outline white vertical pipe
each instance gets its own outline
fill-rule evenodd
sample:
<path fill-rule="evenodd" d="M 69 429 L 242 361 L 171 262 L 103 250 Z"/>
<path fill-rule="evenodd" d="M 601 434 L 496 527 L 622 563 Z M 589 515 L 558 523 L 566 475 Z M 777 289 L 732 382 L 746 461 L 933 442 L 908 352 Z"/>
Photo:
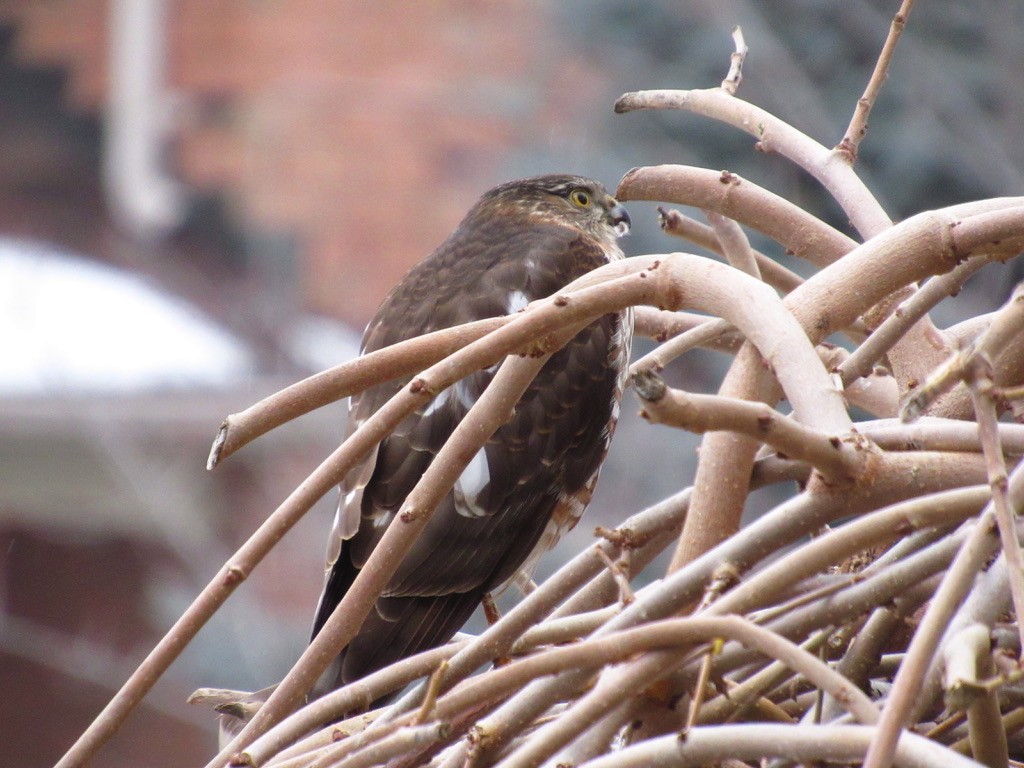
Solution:
<path fill-rule="evenodd" d="M 163 153 L 170 125 L 169 100 L 164 88 L 166 0 L 110 0 L 110 54 L 109 85 L 104 142 L 104 179 L 107 198 L 115 219 L 133 235 L 146 239 L 159 238 L 181 222 L 185 207 L 182 189 L 165 171 Z"/>

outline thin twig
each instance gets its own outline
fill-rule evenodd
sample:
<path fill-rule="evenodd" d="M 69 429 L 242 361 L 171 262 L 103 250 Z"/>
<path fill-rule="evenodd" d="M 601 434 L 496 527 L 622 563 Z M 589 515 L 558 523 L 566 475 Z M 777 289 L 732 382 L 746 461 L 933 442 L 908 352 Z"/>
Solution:
<path fill-rule="evenodd" d="M 693 691 L 685 722 L 681 731 L 682 736 L 693 728 L 696 723 L 704 701 L 710 677 L 713 657 L 720 649 L 720 641 L 715 641 L 704 655 L 696 682 L 693 687 Z"/>
<path fill-rule="evenodd" d="M 1024 558 L 1022 558 L 1018 534 L 1014 524 L 1015 511 L 1010 508 L 1007 491 L 1007 471 L 998 428 L 998 416 L 993 396 L 992 365 L 985 357 L 977 356 L 970 372 L 970 389 L 975 405 L 975 410 L 991 488 L 994 513 L 999 531 L 1003 554 L 1008 565 L 1009 585 L 1015 614 L 1018 618 L 1017 626 L 1021 639 L 1021 647 L 1024 648 Z"/>
<path fill-rule="evenodd" d="M 1024 707 L 1018 707 L 1009 711 L 1001 717 L 1000 729 L 1004 735 L 1013 734 L 1024 728 Z M 971 734 L 949 745 L 950 749 L 961 754 L 967 755 L 971 754 Z M 1020 761 L 1004 763 L 1015 768 L 1020 768 Z M 962 721 L 962 715 L 957 719 Z M 932 738 L 930 732 L 927 737 Z"/>
<path fill-rule="evenodd" d="M 628 575 L 624 572 L 620 564 L 612 561 L 606 552 L 601 548 L 595 548 L 591 550 L 603 564 L 612 576 L 618 586 L 620 595 L 619 599 L 622 605 L 627 605 L 635 601 L 635 595 L 628 579 Z"/>
<path fill-rule="evenodd" d="M 355 755 L 346 758 L 341 764 L 351 768 L 369 768 L 386 764 L 390 759 L 421 748 L 428 747 L 447 737 L 448 733 L 447 723 L 433 722 L 426 725 L 418 725 L 411 723 L 374 743 Z M 337 764 L 336 757 L 331 749 L 327 747 L 317 759 L 308 764 L 309 768 L 328 768 Z"/>
<path fill-rule="evenodd" d="M 645 337 L 662 342 L 712 321 L 708 316 L 684 311 L 669 312 L 646 306 L 636 306 L 634 310 L 634 337 Z M 744 341 L 736 335 L 724 340 L 711 348 L 734 353 Z"/>
<path fill-rule="evenodd" d="M 659 227 L 667 234 L 682 238 L 710 251 L 724 256 L 722 247 L 715 232 L 711 227 L 683 214 L 677 210 L 659 206 Z M 754 250 L 753 254 L 763 279 L 783 294 L 788 293 L 803 282 L 802 278 L 760 251 Z"/>
<path fill-rule="evenodd" d="M 892 689 L 883 709 L 881 721 L 865 757 L 864 768 L 886 768 L 891 764 L 897 741 L 906 726 L 909 712 L 943 632 L 954 612 L 964 598 L 975 575 L 991 554 L 997 542 L 993 536 L 994 514 L 991 505 L 979 518 L 971 534 L 956 557 L 911 641 L 906 657 L 895 678 Z"/>
<path fill-rule="evenodd" d="M 737 26 L 731 31 L 735 49 L 730 58 L 730 67 L 727 75 L 721 84 L 722 91 L 734 96 L 742 80 L 742 69 L 748 50 L 741 28 Z"/>
<path fill-rule="evenodd" d="M 741 717 L 770 691 L 776 688 L 793 675 L 793 670 L 778 661 L 773 661 L 755 674 L 749 676 L 741 683 L 733 683 L 728 690 L 705 704 L 701 711 L 698 723 L 705 724 L 727 720 L 734 722 Z M 817 632 L 799 646 L 808 653 L 814 653 L 828 637 L 825 632 Z M 785 722 L 792 722 L 791 718 L 787 716 Z"/>
<path fill-rule="evenodd" d="M 779 413 L 766 404 L 687 392 L 668 387 L 660 376 L 652 372 L 636 372 L 632 377 L 634 389 L 644 405 L 642 415 L 653 423 L 679 427 L 699 434 L 719 430 L 733 430 L 761 440 L 788 457 L 811 464 L 833 483 L 852 482 L 864 468 L 869 444 L 853 435 L 843 439 L 817 431 Z"/>
<path fill-rule="evenodd" d="M 910 424 L 894 419 L 884 419 L 857 423 L 857 430 L 885 450 L 892 451 L 917 450 L 966 452 L 983 450 L 978 423 L 934 417 L 923 417 Z M 998 422 L 996 426 L 999 433 L 1001 446 L 1006 455 L 1021 455 L 1024 451 L 1024 425 Z"/>
<path fill-rule="evenodd" d="M 630 367 L 631 374 L 635 375 L 643 370 L 661 371 L 673 360 L 694 348 L 705 346 L 723 335 L 736 330 L 732 323 L 723 319 L 710 319 L 709 321 L 670 339 L 644 356 L 632 363 Z"/>
<path fill-rule="evenodd" d="M 900 339 L 904 332 L 920 319 L 943 299 L 956 294 L 967 280 L 989 262 L 981 257 L 974 257 L 961 264 L 945 275 L 933 277 L 907 301 L 897 307 L 889 317 L 840 365 L 839 370 L 844 385 L 849 386 L 855 379 L 867 375 L 878 360 Z"/>
<path fill-rule="evenodd" d="M 903 0 L 900 8 L 893 20 L 881 52 L 876 62 L 874 70 L 863 94 L 858 101 L 847 132 L 835 151 L 845 157 L 851 166 L 856 160 L 859 145 L 867 133 L 868 117 L 882 86 L 887 78 L 889 66 L 897 43 L 906 23 L 914 0 Z"/>
<path fill-rule="evenodd" d="M 714 211 L 705 211 L 705 215 L 713 229 L 721 245 L 723 254 L 732 266 L 756 278 L 761 279 L 760 271 L 752 248 L 742 228 L 734 221 Z"/>
<path fill-rule="evenodd" d="M 992 768 L 1001 768 L 1007 765 L 1008 758 L 1006 736 L 1002 724 L 996 691 L 982 684 L 995 675 L 989 628 L 980 624 L 973 624 L 961 629 L 950 638 L 942 652 L 945 665 L 944 684 L 947 708 L 954 711 L 967 710 L 971 748 L 975 759 Z"/>
<path fill-rule="evenodd" d="M 1009 301 L 998 311 L 989 327 L 963 350 L 949 357 L 905 403 L 900 416 L 906 421 L 912 421 L 922 415 L 936 399 L 967 378 L 976 358 L 980 357 L 988 360 L 990 365 L 997 358 L 998 354 L 1024 327 L 1024 283 L 1015 289 Z"/>
<path fill-rule="evenodd" d="M 412 725 L 421 725 L 425 723 L 430 719 L 440 691 L 441 685 L 448 665 L 445 660 L 430 677 L 428 683 L 422 706 L 415 716 L 412 721 Z"/>

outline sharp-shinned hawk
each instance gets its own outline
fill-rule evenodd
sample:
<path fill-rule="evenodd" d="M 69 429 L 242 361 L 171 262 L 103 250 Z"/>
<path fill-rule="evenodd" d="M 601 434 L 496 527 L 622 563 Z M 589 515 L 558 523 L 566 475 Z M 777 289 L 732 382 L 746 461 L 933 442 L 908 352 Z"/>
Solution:
<path fill-rule="evenodd" d="M 552 355 L 516 406 L 514 413 L 469 463 L 399 567 L 359 632 L 316 688 L 319 695 L 412 654 L 448 642 L 489 592 L 495 592 L 523 571 L 529 574 L 537 558 L 575 524 L 589 501 L 616 422 L 632 332 L 631 312 L 602 316 Z M 548 175 L 502 184 L 483 195 L 448 239 L 414 268 L 391 290 L 364 333 L 362 352 L 370 352 L 422 334 L 480 319 L 515 313 L 534 300 L 550 296 L 576 278 L 623 255 L 617 241 L 631 223 L 625 209 L 596 181 L 570 175 Z M 492 379 L 497 366 L 477 372 L 452 385 L 406 419 L 345 480 L 328 554 L 328 574 L 314 623 L 314 637 L 335 609 L 408 495 L 449 436 Z M 348 430 L 353 431 L 409 381 L 405 379 L 377 385 L 351 398 Z"/>

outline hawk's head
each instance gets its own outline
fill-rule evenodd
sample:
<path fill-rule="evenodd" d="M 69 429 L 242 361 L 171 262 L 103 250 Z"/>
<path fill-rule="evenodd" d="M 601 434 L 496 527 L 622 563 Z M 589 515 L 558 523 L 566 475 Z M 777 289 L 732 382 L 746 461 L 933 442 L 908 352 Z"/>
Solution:
<path fill-rule="evenodd" d="M 548 218 L 575 225 L 603 242 L 610 243 L 629 231 L 630 218 L 624 207 L 608 193 L 601 183 L 588 178 L 572 175 L 559 174 L 539 176 L 506 183 L 491 190 L 482 197 L 475 208 L 513 206 L 517 211 L 542 218 Z"/>

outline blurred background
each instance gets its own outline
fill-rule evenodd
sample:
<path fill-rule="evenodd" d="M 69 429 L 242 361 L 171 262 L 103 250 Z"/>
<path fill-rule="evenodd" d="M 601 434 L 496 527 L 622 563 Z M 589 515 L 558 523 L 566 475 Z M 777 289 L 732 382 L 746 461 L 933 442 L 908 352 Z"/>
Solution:
<path fill-rule="evenodd" d="M 310 415 L 252 444 L 209 475 L 203 466 L 219 421 L 282 386 L 355 355 L 361 329 L 390 285 L 442 240 L 482 191 L 509 178 L 559 170 L 595 176 L 611 187 L 632 166 L 670 162 L 732 170 L 850 230 L 814 182 L 784 160 L 754 152 L 748 136 L 686 113 L 611 114 L 615 97 L 635 89 L 717 87 L 728 68 L 732 26 L 742 25 L 750 49 L 740 93 L 831 147 L 840 140 L 899 5 L 898 0 L 652 1 L 439 0 L 427 2 L 319 0 L 1 0 L 0 5 L 0 682 L 0 763 L 48 766 L 69 746 L 227 557 L 339 440 L 344 417 L 341 405 Z M 894 218 L 959 201 L 1024 192 L 1024 8 L 1015 0 L 928 0 L 915 6 L 861 151 L 858 169 Z M 94 764 L 169 766 L 205 762 L 214 745 L 214 717 L 183 702 L 196 686 L 256 689 L 279 679 L 304 647 L 318 592 L 333 499 L 326 499 L 282 542 L 170 671 Z M 691 482 L 697 438 L 640 424 L 629 400 L 589 518 L 541 567 L 541 576 L 591 539 L 594 523 L 610 524 Z M 1013 267 L 985 270 L 939 319 L 946 322 L 998 306 L 1017 279 Z M 687 248 L 659 233 L 653 205 L 630 204 L 635 227 L 625 247 L 632 254 Z M 727 360 L 695 352 L 670 372 L 675 384 L 712 392 Z"/>

